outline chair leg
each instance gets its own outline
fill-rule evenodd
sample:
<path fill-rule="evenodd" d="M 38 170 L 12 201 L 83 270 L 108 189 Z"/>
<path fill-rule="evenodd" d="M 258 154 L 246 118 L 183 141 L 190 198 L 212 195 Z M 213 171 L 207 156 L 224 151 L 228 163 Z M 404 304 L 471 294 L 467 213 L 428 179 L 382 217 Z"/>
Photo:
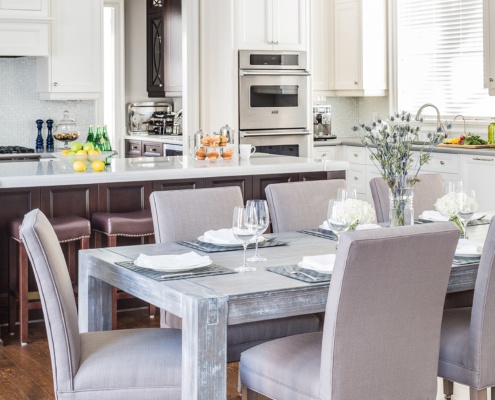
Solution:
<path fill-rule="evenodd" d="M 450 400 L 452 395 L 453 395 L 453 381 L 447 379 L 443 379 L 443 387 L 444 395 L 446 400 Z"/>
<path fill-rule="evenodd" d="M 470 400 L 487 400 L 487 389 L 478 390 L 471 388 L 470 389 Z"/>
<path fill-rule="evenodd" d="M 242 400 L 257 400 L 257 393 L 253 391 L 245 386 L 242 386 L 241 388 Z"/>
<path fill-rule="evenodd" d="M 116 330 L 117 328 L 117 290 L 119 290 L 115 287 L 112 287 L 112 330 Z"/>
<path fill-rule="evenodd" d="M 19 253 L 18 257 L 19 259 L 18 263 L 19 269 L 19 287 L 18 291 L 19 301 L 19 312 L 20 334 L 20 340 L 21 344 L 26 344 L 28 336 L 28 258 L 26 250 L 23 243 L 19 243 Z"/>
<path fill-rule="evenodd" d="M 491 395 L 491 400 L 495 400 L 495 387 L 491 387 L 490 389 Z"/>
<path fill-rule="evenodd" d="M 18 286 L 17 282 L 18 274 L 18 265 L 16 256 L 18 242 L 11 238 L 10 237 L 9 244 L 9 334 L 13 335 L 15 331 L 15 326 L 17 319 L 17 301 L 16 294 L 18 291 Z"/>

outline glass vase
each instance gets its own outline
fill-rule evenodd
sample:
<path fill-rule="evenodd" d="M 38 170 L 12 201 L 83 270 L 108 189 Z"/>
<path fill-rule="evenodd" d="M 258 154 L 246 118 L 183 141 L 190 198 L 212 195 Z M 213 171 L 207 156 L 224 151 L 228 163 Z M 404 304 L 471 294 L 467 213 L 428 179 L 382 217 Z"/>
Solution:
<path fill-rule="evenodd" d="M 389 189 L 389 200 L 390 204 L 389 213 L 390 226 L 394 227 L 412 225 L 414 224 L 413 194 L 413 188 L 406 188 L 402 189 L 393 190 Z"/>

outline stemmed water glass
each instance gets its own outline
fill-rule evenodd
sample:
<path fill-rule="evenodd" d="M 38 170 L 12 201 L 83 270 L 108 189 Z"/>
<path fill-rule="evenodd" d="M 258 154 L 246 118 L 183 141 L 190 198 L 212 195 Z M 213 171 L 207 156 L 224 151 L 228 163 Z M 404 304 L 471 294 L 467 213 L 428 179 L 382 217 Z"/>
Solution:
<path fill-rule="evenodd" d="M 257 269 L 247 265 L 246 254 L 248 244 L 256 235 L 258 231 L 258 224 L 256 212 L 253 207 L 246 207 L 238 206 L 234 208 L 232 230 L 233 234 L 238 241 L 243 245 L 244 250 L 243 265 L 240 267 L 235 268 L 235 271 L 241 272 L 254 271 Z"/>
<path fill-rule="evenodd" d="M 467 231 L 467 226 L 469 221 L 473 218 L 474 214 L 477 210 L 478 206 L 476 200 L 475 191 L 471 189 L 472 190 L 464 190 L 459 193 L 457 198 L 458 208 L 458 217 L 462 225 L 463 229 L 463 236 L 466 240 L 468 238 Z"/>
<path fill-rule="evenodd" d="M 349 199 L 357 199 L 357 193 L 356 189 L 350 189 L 338 188 L 336 200 L 341 201 L 343 201 Z"/>
<path fill-rule="evenodd" d="M 246 208 L 253 207 L 257 216 L 258 228 L 256 236 L 255 255 L 247 259 L 249 261 L 266 261 L 267 259 L 259 255 L 259 251 L 258 244 L 260 236 L 265 232 L 269 225 L 269 213 L 268 206 L 266 200 L 248 200 L 246 204 Z"/>
<path fill-rule="evenodd" d="M 340 241 L 341 234 L 349 228 L 351 221 L 347 221 L 343 213 L 344 202 L 332 198 L 329 202 L 327 217 L 327 221 L 332 230 L 337 236 L 337 248 Z"/>

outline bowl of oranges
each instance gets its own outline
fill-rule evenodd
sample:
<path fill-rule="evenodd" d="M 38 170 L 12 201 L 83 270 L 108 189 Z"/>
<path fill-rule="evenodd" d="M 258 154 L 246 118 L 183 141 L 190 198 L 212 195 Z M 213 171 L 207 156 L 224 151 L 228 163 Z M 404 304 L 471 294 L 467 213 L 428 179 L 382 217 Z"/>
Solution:
<path fill-rule="evenodd" d="M 94 147 L 93 143 L 87 143 L 83 145 L 77 142 L 73 142 L 70 149 L 65 149 L 60 152 L 52 153 L 55 157 L 74 169 L 77 172 L 82 172 L 90 167 L 97 172 L 103 171 L 105 167 L 105 160 L 114 153 L 111 151 L 104 152 Z"/>

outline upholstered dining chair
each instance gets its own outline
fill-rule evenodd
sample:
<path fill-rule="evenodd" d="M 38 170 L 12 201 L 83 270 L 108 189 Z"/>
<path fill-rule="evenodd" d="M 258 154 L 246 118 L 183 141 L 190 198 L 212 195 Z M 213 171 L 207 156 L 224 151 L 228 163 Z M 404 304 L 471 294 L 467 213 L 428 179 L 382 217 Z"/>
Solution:
<path fill-rule="evenodd" d="M 487 387 L 491 387 L 491 399 L 495 400 L 495 259 L 495 217 L 491 222 L 484 245 L 476 280 L 472 307 L 457 308 L 444 310 L 441 334 L 438 376 L 444 378 L 444 394 L 448 400 L 453 393 L 453 382 L 470 386 L 470 400 L 487 400 Z"/>
<path fill-rule="evenodd" d="M 69 275 L 61 248 L 54 231 L 48 220 L 40 210 L 36 209 L 25 215 L 21 230 L 21 236 L 36 277 L 44 314 L 54 378 L 55 399 L 98 399 L 115 400 L 144 398 L 149 399 L 181 399 L 181 331 L 172 329 L 137 329 L 83 333 L 79 333 L 76 305 Z"/>
<path fill-rule="evenodd" d="M 437 199 L 444 195 L 444 181 L 440 173 L 433 173 L 429 174 L 418 174 L 419 181 L 413 187 L 414 196 L 413 201 L 413 205 L 415 217 L 419 216 L 426 210 L 434 210 L 434 205 Z M 382 177 L 377 177 L 370 180 L 370 187 L 378 222 L 389 222 L 389 188 Z"/>
<path fill-rule="evenodd" d="M 325 322 L 323 332 L 298 335 L 263 343 L 242 353 L 239 370 L 243 399 L 252 399 L 256 392 L 275 399 L 314 400 L 397 399 L 401 398 L 431 400 L 436 399 L 438 355 L 443 302 L 449 279 L 452 262 L 460 231 L 451 222 L 343 233 L 338 249 L 327 301 Z"/>
<path fill-rule="evenodd" d="M 336 197 L 339 188 L 346 188 L 346 181 L 342 179 L 337 179 L 333 180 L 326 180 L 271 184 L 266 187 L 265 191 L 271 219 L 273 232 L 278 232 L 291 231 L 308 228 L 317 228 L 327 217 L 329 200 Z"/>
<path fill-rule="evenodd" d="M 239 187 L 221 187 L 213 188 L 153 192 L 150 197 L 150 204 L 153 218 L 156 243 L 195 239 L 206 231 L 212 229 L 230 228 L 232 224 L 232 219 L 234 207 L 243 205 L 242 193 Z M 227 362 L 239 361 L 241 352 L 255 345 L 271 339 L 302 333 L 318 331 L 319 319 L 312 314 L 236 325 L 229 325 L 227 332 Z M 160 326 L 165 327 L 181 328 L 182 322 L 180 318 L 171 313 L 160 310 Z"/>

